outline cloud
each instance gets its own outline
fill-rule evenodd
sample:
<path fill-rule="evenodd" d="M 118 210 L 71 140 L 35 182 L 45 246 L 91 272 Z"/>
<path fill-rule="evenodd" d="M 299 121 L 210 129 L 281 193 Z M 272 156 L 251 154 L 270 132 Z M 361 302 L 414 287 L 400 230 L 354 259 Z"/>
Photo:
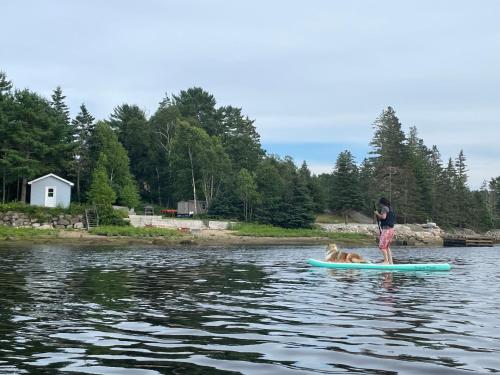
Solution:
<path fill-rule="evenodd" d="M 405 2 L 396 0 L 335 1 L 320 0 L 312 4 L 291 0 L 263 1 L 175 1 L 153 0 L 146 2 L 111 0 L 107 1 L 5 0 L 2 4 L 2 27 L 10 32 L 0 33 L 0 67 L 19 88 L 28 87 L 47 96 L 58 84 L 62 87 L 74 115 L 83 101 L 96 118 L 107 118 L 115 106 L 126 102 L 136 104 L 152 114 L 165 92 L 174 93 L 192 86 L 201 86 L 216 96 L 219 105 L 231 104 L 242 108 L 255 121 L 264 143 L 287 145 L 298 143 L 339 145 L 341 149 L 366 147 L 373 134 L 371 124 L 388 104 L 394 107 L 405 128 L 416 125 L 427 145 L 436 144 L 445 154 L 454 155 L 463 147 L 471 167 L 489 175 L 500 174 L 494 163 L 487 162 L 480 147 L 490 149 L 490 158 L 497 158 L 494 148 L 500 137 L 500 70 L 500 25 L 498 21 L 500 1 L 484 0 L 480 5 L 463 0 Z M 300 153 L 313 164 L 330 163 L 332 159 L 322 159 L 305 145 L 312 154 Z"/>

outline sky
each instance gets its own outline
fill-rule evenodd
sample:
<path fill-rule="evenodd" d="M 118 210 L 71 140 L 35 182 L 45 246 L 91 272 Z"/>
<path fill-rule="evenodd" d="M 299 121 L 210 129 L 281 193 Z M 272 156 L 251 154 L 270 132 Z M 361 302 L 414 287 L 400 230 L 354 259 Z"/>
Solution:
<path fill-rule="evenodd" d="M 387 106 L 393 106 L 405 130 L 414 125 L 428 146 L 437 145 L 445 161 L 463 149 L 469 169 L 469 185 L 476 190 L 483 181 L 500 175 L 500 1 L 420 0 L 318 0 L 304 1 L 218 0 L 180 1 L 158 0 L 72 0 L 0 0 L 1 29 L 0 36 L 0 67 L 17 88 L 29 88 L 48 97 L 56 86 L 61 86 L 74 116 L 83 102 L 97 119 L 107 119 L 115 106 L 125 103 L 137 104 L 151 116 L 164 96 L 197 85 L 215 96 L 218 106 L 231 105 L 243 108 L 243 112 L 254 120 L 264 148 L 270 153 L 292 156 L 299 165 L 304 159 L 315 173 L 331 172 L 339 152 L 349 149 L 360 163 L 370 149 L 374 121 Z"/>

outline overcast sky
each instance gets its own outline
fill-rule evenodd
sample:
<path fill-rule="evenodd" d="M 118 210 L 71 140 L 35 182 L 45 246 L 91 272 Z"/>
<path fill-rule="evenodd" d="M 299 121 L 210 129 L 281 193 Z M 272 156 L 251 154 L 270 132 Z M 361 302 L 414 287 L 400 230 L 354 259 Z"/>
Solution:
<path fill-rule="evenodd" d="M 26 87 L 48 96 L 60 84 L 74 115 L 83 101 L 96 118 L 107 118 L 115 106 L 124 103 L 137 104 L 152 115 L 165 92 L 175 93 L 193 86 L 201 86 L 216 97 L 218 104 L 242 107 L 246 115 L 255 120 L 264 147 L 271 153 L 289 154 L 300 164 L 304 158 L 316 173 L 331 171 L 339 152 L 350 148 L 359 163 L 369 150 L 368 144 L 373 134 L 372 123 L 386 106 L 393 106 L 405 129 L 415 125 L 427 145 L 437 145 L 444 159 L 455 157 L 462 148 L 468 160 L 471 187 L 478 188 L 482 181 L 500 174 L 500 1 L 411 0 L 239 1 L 178 1 L 156 0 L 128 1 L 0 0 L 0 67 L 19 89 Z"/>

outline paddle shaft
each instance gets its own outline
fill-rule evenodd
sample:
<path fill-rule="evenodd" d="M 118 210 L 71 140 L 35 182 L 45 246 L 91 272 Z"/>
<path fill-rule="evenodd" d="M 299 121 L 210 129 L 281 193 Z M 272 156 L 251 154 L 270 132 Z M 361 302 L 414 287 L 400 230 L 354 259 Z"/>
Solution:
<path fill-rule="evenodd" d="M 374 211 L 374 220 L 376 220 L 378 226 L 379 232 L 380 235 L 381 233 L 381 229 L 380 222 L 377 215 L 376 215 Z M 377 206 L 375 202 L 372 203 L 374 203 L 374 207 L 375 211 L 378 211 Z"/>

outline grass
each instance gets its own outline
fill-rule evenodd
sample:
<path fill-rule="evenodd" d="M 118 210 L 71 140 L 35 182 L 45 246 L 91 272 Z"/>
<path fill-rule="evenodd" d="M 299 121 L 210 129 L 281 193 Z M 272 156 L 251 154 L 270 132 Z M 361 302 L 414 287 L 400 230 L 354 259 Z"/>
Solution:
<path fill-rule="evenodd" d="M 28 239 L 44 237 L 57 237 L 58 231 L 54 229 L 47 229 L 25 228 L 18 228 L 14 227 L 0 226 L 0 239 Z"/>
<path fill-rule="evenodd" d="M 372 237 L 364 234 L 358 233 L 336 232 L 327 232 L 323 230 L 315 228 L 311 229 L 306 229 L 302 228 L 296 229 L 285 228 L 259 224 L 245 223 L 247 224 L 236 224 L 233 228 L 237 235 L 243 236 L 262 237 L 315 237 L 328 238 L 332 240 L 345 241 L 361 241 L 372 240 Z"/>
<path fill-rule="evenodd" d="M 178 238 L 182 236 L 182 233 L 174 229 L 157 228 L 147 227 L 138 228 L 129 226 L 101 226 L 96 228 L 92 228 L 89 232 L 93 234 L 111 237 L 116 236 L 120 236 L 136 238 L 156 237 L 173 238 Z"/>

